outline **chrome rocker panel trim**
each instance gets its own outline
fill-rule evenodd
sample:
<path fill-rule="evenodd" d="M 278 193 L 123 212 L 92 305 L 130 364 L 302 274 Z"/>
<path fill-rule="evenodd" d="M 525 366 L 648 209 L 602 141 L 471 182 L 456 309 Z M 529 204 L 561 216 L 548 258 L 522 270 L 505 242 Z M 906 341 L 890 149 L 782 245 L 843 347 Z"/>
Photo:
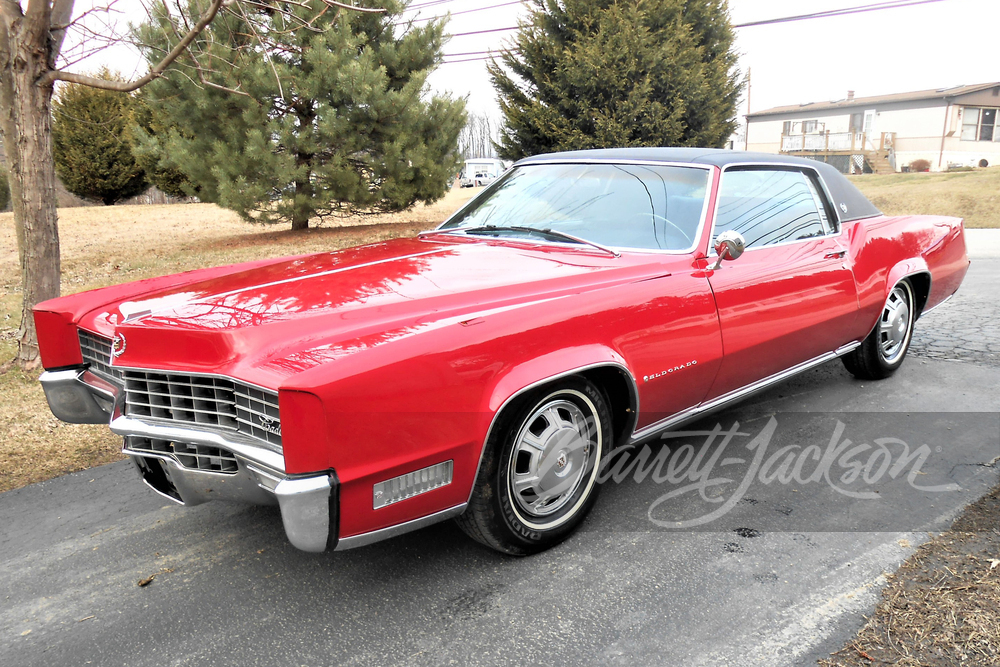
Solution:
<path fill-rule="evenodd" d="M 695 407 L 678 413 L 650 425 L 634 431 L 629 444 L 637 444 L 664 431 L 677 427 L 722 409 L 751 395 L 800 373 L 847 354 L 861 345 L 861 341 L 855 341 L 812 359 L 710 400 Z"/>
<path fill-rule="evenodd" d="M 469 503 L 462 504 L 419 518 L 403 523 L 387 527 L 379 530 L 339 539 L 335 550 L 339 551 L 361 547 L 413 531 L 458 516 L 464 512 Z"/>

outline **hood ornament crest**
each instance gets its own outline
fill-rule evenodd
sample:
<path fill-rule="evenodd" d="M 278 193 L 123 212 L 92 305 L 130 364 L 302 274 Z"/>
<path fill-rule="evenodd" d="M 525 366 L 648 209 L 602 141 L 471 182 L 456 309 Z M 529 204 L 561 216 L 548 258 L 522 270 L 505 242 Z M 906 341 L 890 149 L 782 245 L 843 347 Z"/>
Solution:
<path fill-rule="evenodd" d="M 116 333 L 112 339 L 111 346 L 111 358 L 113 359 L 122 355 L 126 349 L 126 340 L 123 334 Z"/>

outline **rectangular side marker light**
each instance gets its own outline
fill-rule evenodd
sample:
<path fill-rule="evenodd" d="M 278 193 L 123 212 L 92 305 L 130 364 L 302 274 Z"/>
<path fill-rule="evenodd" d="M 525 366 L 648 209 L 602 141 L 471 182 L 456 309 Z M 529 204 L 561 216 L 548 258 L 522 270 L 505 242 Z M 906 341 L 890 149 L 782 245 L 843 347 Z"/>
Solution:
<path fill-rule="evenodd" d="M 373 488 L 373 508 L 378 509 L 432 490 L 450 484 L 453 476 L 453 460 L 449 460 L 375 484 Z"/>

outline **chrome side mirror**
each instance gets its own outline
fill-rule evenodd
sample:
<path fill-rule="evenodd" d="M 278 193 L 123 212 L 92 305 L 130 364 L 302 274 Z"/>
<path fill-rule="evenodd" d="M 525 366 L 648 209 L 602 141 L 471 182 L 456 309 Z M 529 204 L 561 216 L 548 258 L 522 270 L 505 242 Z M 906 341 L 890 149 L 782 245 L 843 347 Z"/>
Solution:
<path fill-rule="evenodd" d="M 734 260 L 740 257 L 743 253 L 745 249 L 745 241 L 742 235 L 735 231 L 729 230 L 721 233 L 716 237 L 714 247 L 718 258 L 714 266 L 710 268 L 717 271 L 721 266 L 724 259 Z"/>

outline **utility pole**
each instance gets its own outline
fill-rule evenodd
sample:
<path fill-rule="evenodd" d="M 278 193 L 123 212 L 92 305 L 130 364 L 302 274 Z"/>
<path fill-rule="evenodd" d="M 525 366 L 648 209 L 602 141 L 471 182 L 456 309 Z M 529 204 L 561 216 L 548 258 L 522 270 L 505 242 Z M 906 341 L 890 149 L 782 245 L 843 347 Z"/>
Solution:
<path fill-rule="evenodd" d="M 744 150 L 747 151 L 749 142 L 749 123 L 750 105 L 751 83 L 751 68 L 748 68 L 747 73 L 747 113 L 745 116 L 745 128 L 744 132 L 745 136 L 745 143 Z"/>

